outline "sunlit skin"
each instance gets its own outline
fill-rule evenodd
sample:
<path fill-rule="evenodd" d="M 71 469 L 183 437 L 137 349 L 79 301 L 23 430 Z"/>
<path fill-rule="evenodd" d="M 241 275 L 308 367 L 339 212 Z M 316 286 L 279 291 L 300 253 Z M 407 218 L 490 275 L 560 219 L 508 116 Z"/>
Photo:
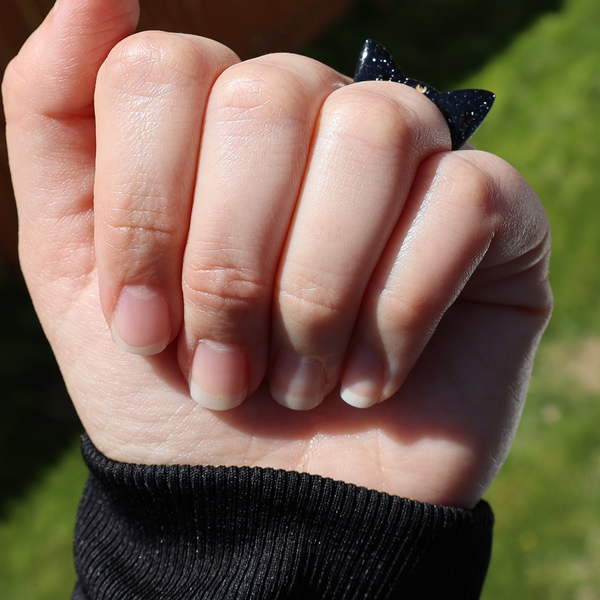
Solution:
<path fill-rule="evenodd" d="M 6 71 L 3 87 L 11 168 L 19 210 L 21 264 L 37 310 L 84 426 L 99 449 L 114 460 L 143 463 L 269 466 L 324 475 L 422 501 L 469 507 L 478 501 L 499 470 L 518 424 L 537 343 L 550 315 L 552 299 L 547 280 L 550 230 L 540 202 L 521 176 L 501 159 L 472 149 L 451 152 L 447 123 L 435 105 L 414 89 L 391 82 L 351 83 L 350 79 L 306 57 L 278 53 L 243 62 L 228 48 L 206 38 L 157 32 L 133 34 L 138 16 L 137 0 L 61 0 Z"/>

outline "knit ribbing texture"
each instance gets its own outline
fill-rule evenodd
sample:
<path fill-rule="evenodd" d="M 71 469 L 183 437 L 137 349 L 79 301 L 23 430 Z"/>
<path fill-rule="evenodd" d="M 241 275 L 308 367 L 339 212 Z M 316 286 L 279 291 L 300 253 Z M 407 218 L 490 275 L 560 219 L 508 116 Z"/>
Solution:
<path fill-rule="evenodd" d="M 75 559 L 79 580 L 71 600 L 319 600 L 476 600 L 480 594 L 490 558 L 493 521 L 492 510 L 483 500 L 472 510 L 425 504 L 314 475 L 263 468 L 195 466 L 148 466 L 113 462 L 98 451 L 86 435 L 81 446 L 90 474 L 80 505 L 75 538 Z"/>

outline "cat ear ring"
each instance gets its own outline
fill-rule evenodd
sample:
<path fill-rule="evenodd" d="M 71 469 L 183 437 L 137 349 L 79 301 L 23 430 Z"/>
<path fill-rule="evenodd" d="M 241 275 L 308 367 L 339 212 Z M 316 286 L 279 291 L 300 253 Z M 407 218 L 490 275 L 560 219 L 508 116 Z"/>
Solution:
<path fill-rule="evenodd" d="M 440 93 L 432 87 L 422 82 L 405 77 L 399 66 L 386 49 L 374 40 L 367 40 L 364 45 L 356 68 L 354 81 L 394 81 L 412 87 L 433 101 L 442 113 L 446 120 L 450 129 L 452 144 L 452 150 L 458 150 L 472 136 L 488 114 L 494 102 L 496 95 L 488 91 L 475 89 L 466 89 Z"/>

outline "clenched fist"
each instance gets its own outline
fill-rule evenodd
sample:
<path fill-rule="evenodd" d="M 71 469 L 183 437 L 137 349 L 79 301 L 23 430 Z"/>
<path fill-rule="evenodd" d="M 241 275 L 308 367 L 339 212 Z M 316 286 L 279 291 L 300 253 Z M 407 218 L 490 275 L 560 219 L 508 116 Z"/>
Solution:
<path fill-rule="evenodd" d="M 7 70 L 3 87 L 11 165 L 20 218 L 22 266 L 35 304 L 84 425 L 98 448 L 113 459 L 141 463 L 234 464 L 304 470 L 427 502 L 473 507 L 494 477 L 507 452 L 520 416 L 535 348 L 551 311 L 551 295 L 547 280 L 549 237 L 547 220 L 538 199 L 519 174 L 499 158 L 472 149 L 451 152 L 448 125 L 435 105 L 412 88 L 390 82 L 355 83 L 320 63 L 298 55 L 273 54 L 242 62 L 226 47 L 205 38 L 160 32 L 133 33 L 138 15 L 137 0 L 61 0 Z"/>

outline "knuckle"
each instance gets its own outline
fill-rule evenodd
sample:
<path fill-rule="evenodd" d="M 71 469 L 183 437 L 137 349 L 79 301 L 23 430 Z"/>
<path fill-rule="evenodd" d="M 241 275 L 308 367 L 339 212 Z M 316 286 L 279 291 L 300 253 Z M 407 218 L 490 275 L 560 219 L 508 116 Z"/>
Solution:
<path fill-rule="evenodd" d="M 254 307 L 256 303 L 270 298 L 272 291 L 271 281 L 266 279 L 264 271 L 249 264 L 240 264 L 239 252 L 233 254 L 230 248 L 222 251 L 227 256 L 217 260 L 220 252 L 211 252 L 211 260 L 203 260 L 201 265 L 194 265 L 186 264 L 183 275 L 183 284 L 184 296 L 188 302 L 197 308 L 217 313 L 229 313 L 242 309 Z M 251 262 L 246 258 L 245 263 Z M 235 257 L 238 264 L 234 264 Z"/>
<path fill-rule="evenodd" d="M 11 95 L 17 86 L 18 68 L 17 66 L 18 58 L 17 56 L 10 61 L 5 70 L 2 79 L 2 94 L 5 99 Z"/>
<path fill-rule="evenodd" d="M 416 296 L 414 291 L 410 298 L 400 298 L 397 294 L 384 292 L 378 300 L 377 305 L 378 320 L 387 322 L 392 330 L 401 331 L 406 334 L 421 334 L 428 324 L 431 329 L 437 324 L 437 315 L 439 311 L 438 299 L 424 293 Z"/>
<path fill-rule="evenodd" d="M 119 42 L 113 49 L 100 69 L 99 80 L 102 84 L 140 96 L 157 93 L 157 87 L 171 84 L 184 85 L 201 81 L 208 69 L 207 65 L 210 61 L 202 60 L 202 50 L 185 36 L 161 31 L 145 31 L 133 35 Z"/>
<path fill-rule="evenodd" d="M 211 94 L 211 101 L 219 115 L 218 119 L 227 122 L 245 120 L 243 121 L 278 122 L 302 119 L 304 115 L 302 108 L 306 99 L 306 91 L 295 74 L 281 66 L 256 60 L 236 64 L 223 73 L 217 81 Z"/>
<path fill-rule="evenodd" d="M 119 86 L 125 85 L 134 89 L 145 83 L 156 80 L 167 71 L 167 67 L 172 57 L 173 50 L 168 42 L 170 35 L 162 32 L 143 32 L 131 36 L 118 43 L 108 56 L 101 69 L 100 76 L 103 83 Z"/>
<path fill-rule="evenodd" d="M 136 194 L 127 193 L 127 201 L 119 206 L 113 206 L 106 210 L 102 216 L 103 236 L 106 242 L 115 247 L 130 247 L 139 243 L 145 238 L 151 237 L 158 238 L 165 237 L 171 239 L 181 230 L 181 219 L 169 207 L 168 202 L 154 191 L 150 193 L 147 183 L 145 188 Z"/>
<path fill-rule="evenodd" d="M 495 188 L 493 180 L 488 172 L 459 156 L 452 161 L 455 164 L 452 166 L 453 172 L 452 176 L 455 180 L 460 182 L 469 189 L 473 197 L 482 200 L 494 196 L 495 192 Z"/>
<path fill-rule="evenodd" d="M 414 116 L 411 107 L 389 96 L 357 86 L 347 86 L 332 93 L 325 102 L 322 113 L 322 124 L 334 135 L 338 136 L 342 142 L 360 150 L 385 156 L 394 156 L 417 144 L 419 136 L 418 121 Z"/>
<path fill-rule="evenodd" d="M 16 114 L 22 114 L 24 106 L 27 106 L 30 95 L 32 82 L 23 70 L 21 64 L 20 55 L 10 61 L 5 70 L 2 80 L 2 97 L 4 102 L 5 119 L 10 122 Z"/>
<path fill-rule="evenodd" d="M 439 192 L 438 197 L 445 203 L 447 208 L 452 206 L 461 211 L 468 210 L 470 214 L 477 215 L 482 219 L 486 220 L 498 213 L 499 190 L 494 177 L 485 169 L 456 153 L 448 153 L 442 160 L 436 175 L 436 187 Z M 430 160 L 437 160 L 433 156 Z"/>
<path fill-rule="evenodd" d="M 297 269 L 293 274 L 288 274 L 282 283 L 279 292 L 279 300 L 282 310 L 289 316 L 295 315 L 296 320 L 303 323 L 311 323 L 314 328 L 325 328 L 348 311 L 348 304 L 343 297 L 342 289 L 343 281 L 335 281 L 343 278 L 329 272 L 319 271 L 311 268 Z"/>

